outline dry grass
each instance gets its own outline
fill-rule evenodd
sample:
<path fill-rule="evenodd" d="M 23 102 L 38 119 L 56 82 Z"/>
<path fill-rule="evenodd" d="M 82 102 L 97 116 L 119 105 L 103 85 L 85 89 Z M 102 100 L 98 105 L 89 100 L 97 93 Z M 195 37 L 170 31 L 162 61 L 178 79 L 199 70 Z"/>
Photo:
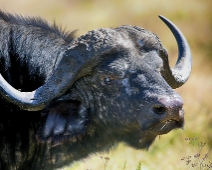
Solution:
<path fill-rule="evenodd" d="M 136 25 L 150 30 L 157 34 L 161 38 L 164 45 L 168 50 L 171 57 L 172 66 L 175 61 L 177 54 L 177 47 L 172 35 L 162 22 L 157 17 L 158 13 L 167 17 L 179 26 L 187 38 L 191 47 L 193 55 L 193 69 L 191 77 L 185 85 L 177 90 L 183 98 L 185 103 L 186 119 L 185 130 L 174 131 L 157 139 L 147 152 L 132 149 L 121 144 L 109 153 L 99 153 L 90 157 L 79 163 L 76 163 L 65 170 L 98 170 L 102 169 L 113 170 L 134 170 L 138 169 L 147 170 L 162 170 L 166 169 L 173 170 L 195 169 L 197 167 L 191 167 L 181 160 L 184 156 L 194 156 L 198 151 L 199 145 L 189 145 L 184 138 L 197 138 L 199 142 L 204 142 L 206 143 L 201 154 L 207 153 L 212 142 L 212 59 L 211 55 L 212 49 L 212 23 L 211 0 L 181 0 L 175 1 L 165 0 L 161 1 L 155 0 L 109 0 L 105 1 L 101 0 L 62 0 L 58 1 L 54 0 L 21 0 L 17 1 L 11 0 L 0 0 L 1 9 L 10 12 L 18 13 L 23 15 L 38 16 L 44 17 L 51 22 L 54 20 L 58 23 L 65 26 L 69 30 L 79 29 L 78 36 L 90 30 L 102 27 L 115 27 L 124 24 Z M 105 156 L 110 158 L 105 166 Z M 212 161 L 211 155 L 210 160 Z"/>

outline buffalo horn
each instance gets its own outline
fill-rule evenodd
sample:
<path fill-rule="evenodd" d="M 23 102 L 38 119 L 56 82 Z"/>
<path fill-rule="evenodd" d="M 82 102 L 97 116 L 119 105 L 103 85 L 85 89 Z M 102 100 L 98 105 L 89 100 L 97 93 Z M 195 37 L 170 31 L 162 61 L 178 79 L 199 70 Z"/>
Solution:
<path fill-rule="evenodd" d="M 170 69 L 169 65 L 168 56 L 168 55 L 165 49 L 161 49 L 159 52 L 164 64 L 163 69 L 161 72 L 162 75 L 166 81 L 173 89 L 181 86 L 187 81 L 189 77 L 191 72 L 192 62 L 192 57 L 190 48 L 186 39 L 182 33 L 177 27 L 176 25 L 166 18 L 162 16 L 159 16 L 159 17 L 169 28 L 173 34 L 177 42 L 178 46 L 178 58 L 174 68 Z"/>

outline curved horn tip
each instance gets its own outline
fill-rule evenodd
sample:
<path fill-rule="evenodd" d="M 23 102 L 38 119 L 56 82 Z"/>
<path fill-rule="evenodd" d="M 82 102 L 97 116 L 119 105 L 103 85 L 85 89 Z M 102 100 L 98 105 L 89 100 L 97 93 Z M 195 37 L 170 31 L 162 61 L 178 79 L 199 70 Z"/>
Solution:
<path fill-rule="evenodd" d="M 163 17 L 163 15 L 158 15 L 158 17 Z"/>
<path fill-rule="evenodd" d="M 170 23 L 170 20 L 165 17 L 161 15 L 158 15 L 159 18 L 164 21 L 169 21 Z"/>
<path fill-rule="evenodd" d="M 159 18 L 163 17 L 162 18 L 164 17 L 162 15 L 158 15 Z"/>

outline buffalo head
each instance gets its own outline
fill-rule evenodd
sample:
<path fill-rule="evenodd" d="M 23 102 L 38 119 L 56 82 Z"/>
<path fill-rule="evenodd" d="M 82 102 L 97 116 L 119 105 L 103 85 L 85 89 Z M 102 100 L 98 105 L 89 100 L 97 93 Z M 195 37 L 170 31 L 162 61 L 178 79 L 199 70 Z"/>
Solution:
<path fill-rule="evenodd" d="M 169 68 L 168 55 L 159 38 L 154 34 L 142 28 L 131 26 L 123 26 L 113 29 L 102 29 L 91 31 L 75 40 L 67 47 L 66 51 L 59 53 L 57 64 L 54 71 L 49 79 L 40 87 L 32 92 L 21 92 L 10 86 L 1 76 L 0 81 L 0 92 L 3 97 L 10 102 L 18 105 L 21 109 L 31 111 L 42 111 L 45 117 L 37 135 L 39 140 L 42 142 L 50 141 L 56 147 L 61 147 L 62 152 L 69 152 L 59 145 L 66 142 L 67 148 L 72 147 L 72 142 L 77 142 L 81 147 L 85 147 L 90 153 L 110 147 L 113 143 L 120 142 L 124 142 L 136 148 L 147 148 L 152 143 L 156 136 L 167 133 L 173 129 L 183 127 L 184 119 L 183 102 L 181 98 L 173 89 L 179 87 L 184 84 L 190 75 L 191 67 L 191 54 L 188 43 L 182 33 L 174 24 L 164 17 L 160 17 L 170 29 L 174 35 L 177 41 L 179 52 L 178 59 L 173 69 Z"/>

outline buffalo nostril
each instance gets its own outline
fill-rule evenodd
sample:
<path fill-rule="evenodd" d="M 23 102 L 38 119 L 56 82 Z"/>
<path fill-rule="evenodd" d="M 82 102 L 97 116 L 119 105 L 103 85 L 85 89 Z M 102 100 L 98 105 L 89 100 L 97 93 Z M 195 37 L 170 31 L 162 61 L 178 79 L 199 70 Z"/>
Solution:
<path fill-rule="evenodd" d="M 181 98 L 180 97 L 176 97 L 172 96 L 174 97 L 165 97 L 161 98 L 156 102 L 159 102 L 154 105 L 155 114 L 156 112 L 160 113 L 160 110 L 166 110 L 166 114 L 168 119 L 180 120 L 181 119 L 184 117 L 183 104 L 183 102 Z M 155 108 L 155 106 L 158 106 L 156 105 L 160 106 L 161 106 L 165 109 L 158 108 L 160 109 Z"/>
<path fill-rule="evenodd" d="M 162 105 L 154 105 L 153 109 L 154 113 L 155 113 L 159 115 L 165 114 L 167 110 L 166 107 L 165 107 Z"/>

